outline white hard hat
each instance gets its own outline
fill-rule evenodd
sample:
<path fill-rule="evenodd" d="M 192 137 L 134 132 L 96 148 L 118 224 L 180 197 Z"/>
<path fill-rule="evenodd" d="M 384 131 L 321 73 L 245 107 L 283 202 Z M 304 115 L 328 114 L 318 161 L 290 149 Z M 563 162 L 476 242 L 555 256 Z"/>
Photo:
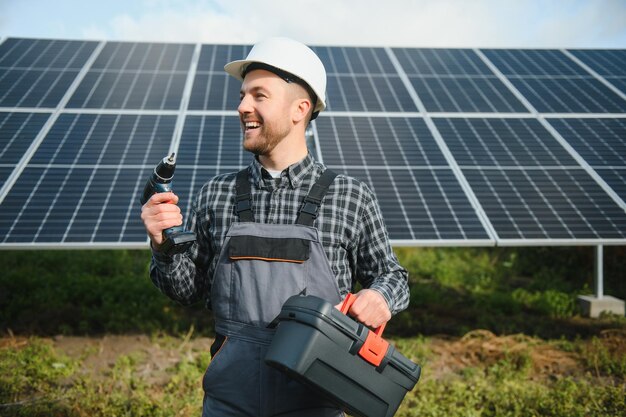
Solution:
<path fill-rule="evenodd" d="M 224 68 L 227 73 L 242 81 L 250 64 L 256 63 L 253 67 L 259 69 L 266 69 L 272 71 L 276 69 L 283 71 L 295 76 L 307 84 L 317 97 L 314 113 L 322 111 L 326 106 L 326 73 L 323 63 L 315 53 L 306 45 L 291 39 L 279 37 L 274 37 L 258 43 L 252 48 L 245 60 L 237 60 L 226 64 Z M 284 77 L 277 71 L 279 76 Z"/>

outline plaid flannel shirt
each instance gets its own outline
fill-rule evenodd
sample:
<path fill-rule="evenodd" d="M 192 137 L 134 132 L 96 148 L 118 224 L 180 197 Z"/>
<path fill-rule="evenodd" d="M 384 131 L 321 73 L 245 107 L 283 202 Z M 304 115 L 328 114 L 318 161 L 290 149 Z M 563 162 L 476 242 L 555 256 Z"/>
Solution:
<path fill-rule="evenodd" d="M 332 270 L 337 279 L 342 298 L 352 290 L 357 281 L 365 288 L 375 289 L 384 296 L 393 315 L 406 308 L 409 301 L 408 272 L 401 266 L 392 250 L 380 210 L 374 194 L 364 183 L 344 175 L 338 175 L 328 190 L 314 223 Z M 210 289 L 220 252 L 230 225 L 238 220 L 234 207 L 236 172 L 215 177 L 203 186 L 194 203 L 186 227 L 196 233 L 197 241 L 186 253 L 168 257 L 154 250 L 150 271 L 152 282 L 167 296 L 183 304 L 188 304 L 205 298 L 210 309 Z M 252 191 L 252 203 L 255 222 L 273 224 L 294 224 L 304 197 L 325 169 L 323 165 L 315 161 L 310 154 L 301 161 L 292 165 L 282 172 L 279 179 L 273 179 L 255 158 L 248 168 Z"/>

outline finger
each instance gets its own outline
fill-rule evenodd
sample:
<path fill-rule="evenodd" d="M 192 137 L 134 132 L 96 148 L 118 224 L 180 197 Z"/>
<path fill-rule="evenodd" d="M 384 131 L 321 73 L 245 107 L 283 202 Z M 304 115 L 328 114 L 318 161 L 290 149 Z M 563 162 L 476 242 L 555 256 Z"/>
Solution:
<path fill-rule="evenodd" d="M 177 205 L 165 203 L 156 205 L 148 206 L 142 208 L 142 218 L 154 217 L 160 215 L 169 216 L 178 214 L 182 213 L 180 209 Z"/>
<path fill-rule="evenodd" d="M 179 200 L 178 196 L 172 192 L 165 192 L 161 193 L 157 193 L 153 194 L 146 204 L 154 205 L 159 204 L 166 203 L 177 204 Z"/>

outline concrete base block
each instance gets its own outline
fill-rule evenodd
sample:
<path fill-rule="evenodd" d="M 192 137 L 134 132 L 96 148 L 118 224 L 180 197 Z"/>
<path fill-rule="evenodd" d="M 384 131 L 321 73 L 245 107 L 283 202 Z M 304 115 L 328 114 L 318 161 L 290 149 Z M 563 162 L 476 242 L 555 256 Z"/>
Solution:
<path fill-rule="evenodd" d="M 582 315 L 588 317 L 595 318 L 599 317 L 602 312 L 612 313 L 617 315 L 624 316 L 625 314 L 625 301 L 611 296 L 603 296 L 602 298 L 598 298 L 592 295 L 586 296 L 580 295 L 582 296 L 578 296 L 578 301 L 582 311 Z"/>

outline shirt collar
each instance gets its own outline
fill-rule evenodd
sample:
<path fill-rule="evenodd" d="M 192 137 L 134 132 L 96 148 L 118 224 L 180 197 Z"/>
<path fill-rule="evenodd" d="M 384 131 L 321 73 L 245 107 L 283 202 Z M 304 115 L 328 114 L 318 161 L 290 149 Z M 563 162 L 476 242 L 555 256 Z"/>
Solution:
<path fill-rule="evenodd" d="M 306 157 L 299 161 L 291 165 L 281 173 L 281 179 L 286 178 L 292 188 L 296 188 L 300 186 L 305 177 L 311 173 L 314 166 L 314 161 L 310 153 L 307 153 Z M 275 181 L 263 167 L 258 160 L 258 157 L 255 157 L 251 166 L 251 176 L 254 184 L 260 188 L 275 186 Z"/>

